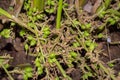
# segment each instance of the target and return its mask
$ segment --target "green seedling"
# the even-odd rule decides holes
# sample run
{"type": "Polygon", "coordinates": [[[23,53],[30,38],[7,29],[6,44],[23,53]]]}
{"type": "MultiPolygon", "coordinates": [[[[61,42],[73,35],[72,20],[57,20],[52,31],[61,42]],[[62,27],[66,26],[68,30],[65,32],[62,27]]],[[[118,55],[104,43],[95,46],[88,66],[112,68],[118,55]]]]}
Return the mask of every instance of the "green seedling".
{"type": "Polygon", "coordinates": [[[28,66],[30,67],[26,67],[25,66],[24,71],[23,75],[24,74],[23,76],[24,80],[28,80],[28,78],[32,78],[33,74],[33,72],[32,74],[33,70],[32,67],[28,66]]]}
{"type": "Polygon", "coordinates": [[[77,48],[78,46],[79,48],[80,44],[79,42],[75,42],[74,41],[73,46],[77,48]]]}
{"type": "Polygon", "coordinates": [[[35,66],[37,67],[37,71],[38,75],[41,75],[43,72],[43,67],[41,63],[41,58],[38,58],[38,56],[35,60],[35,66]]]}
{"type": "Polygon", "coordinates": [[[10,36],[11,30],[9,29],[2,29],[4,30],[0,32],[0,35],[5,38],[9,38],[10,36]]]}
{"type": "Polygon", "coordinates": [[[44,20],[45,15],[43,14],[39,14],[36,16],[37,20],[44,20]]]}
{"type": "Polygon", "coordinates": [[[78,56],[76,52],[72,51],[69,53],[71,56],[71,57],[76,58],[78,56]]]}
{"type": "Polygon", "coordinates": [[[108,18],[107,21],[109,24],[110,25],[114,25],[116,22],[114,18],[108,18]]]}
{"type": "Polygon", "coordinates": [[[85,43],[85,44],[88,48],[91,53],[95,48],[95,47],[98,45],[90,40],[86,40],[85,43]]]}
{"type": "Polygon", "coordinates": [[[91,27],[91,23],[86,23],[88,24],[83,24],[80,26],[82,30],[89,30],[91,27]]]}
{"type": "Polygon", "coordinates": [[[105,36],[101,33],[100,32],[97,36],[99,39],[104,37],[105,36]]]}
{"type": "Polygon", "coordinates": [[[55,9],[54,6],[55,8],[55,1],[51,0],[48,0],[45,2],[46,6],[49,6],[49,8],[46,8],[45,11],[50,14],[53,13],[54,13],[55,9]]]}
{"type": "Polygon", "coordinates": [[[106,11],[102,11],[99,15],[99,18],[104,18],[104,17],[106,13],[106,11]]]}
{"type": "Polygon", "coordinates": [[[85,30],[86,29],[85,25],[82,24],[81,27],[82,30],[85,30]]]}
{"type": "Polygon", "coordinates": [[[85,43],[85,45],[89,47],[91,45],[92,41],[90,40],[86,40],[85,43]]]}
{"type": "Polygon", "coordinates": [[[109,63],[108,66],[110,67],[114,67],[115,66],[114,63],[109,63]]]}
{"type": "Polygon", "coordinates": [[[88,31],[84,31],[83,33],[84,37],[86,37],[90,36],[90,33],[88,31]]]}
{"type": "Polygon", "coordinates": [[[30,42],[30,46],[33,46],[37,44],[36,40],[34,39],[33,38],[30,42]]]}
{"type": "Polygon", "coordinates": [[[13,22],[12,21],[10,25],[13,26],[15,26],[17,24],[13,22]]]}
{"type": "Polygon", "coordinates": [[[72,80],[68,75],[67,77],[66,73],[62,67],[59,62],[56,58],[56,54],[55,53],[51,53],[48,59],[50,63],[55,63],[61,72],[61,73],[63,76],[64,77],[68,79],[68,80],[72,80]]]}
{"type": "Polygon", "coordinates": [[[27,38],[29,42],[30,46],[35,46],[37,43],[36,39],[31,35],[30,34],[27,38]]]}
{"type": "Polygon", "coordinates": [[[87,23],[86,25],[85,23],[86,29],[90,29],[91,27],[91,23],[87,23]]]}
{"type": "Polygon", "coordinates": [[[89,47],[90,52],[92,52],[95,48],[97,45],[96,43],[91,43],[91,45],[89,47]]]}
{"type": "Polygon", "coordinates": [[[26,33],[25,29],[21,29],[19,33],[20,36],[23,37],[27,34],[26,33]]]}
{"type": "Polygon", "coordinates": [[[49,26],[45,26],[42,31],[43,33],[43,37],[46,38],[48,37],[51,32],[50,33],[50,29],[49,26]]]}
{"type": "Polygon", "coordinates": [[[97,14],[99,14],[99,16],[103,18],[104,15],[106,10],[109,6],[112,0],[105,0],[105,2],[103,2],[101,6],[97,9],[97,14]]]}
{"type": "Polygon", "coordinates": [[[27,44],[25,44],[24,47],[27,52],[29,49],[29,45],[27,44]]]}

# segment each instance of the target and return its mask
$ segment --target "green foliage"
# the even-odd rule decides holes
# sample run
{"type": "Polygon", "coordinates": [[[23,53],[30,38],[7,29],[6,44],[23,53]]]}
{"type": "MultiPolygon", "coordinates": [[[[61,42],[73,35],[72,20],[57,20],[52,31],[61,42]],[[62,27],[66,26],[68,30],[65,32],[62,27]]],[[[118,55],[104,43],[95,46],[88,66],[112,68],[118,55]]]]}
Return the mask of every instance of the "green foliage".
{"type": "Polygon", "coordinates": [[[46,6],[48,6],[46,9],[45,7],[45,11],[50,14],[55,12],[55,1],[53,0],[48,0],[45,2],[46,6]]]}
{"type": "Polygon", "coordinates": [[[45,26],[42,31],[43,33],[43,38],[47,38],[50,34],[50,27],[49,26],[45,26]]]}
{"type": "Polygon", "coordinates": [[[73,46],[77,48],[78,46],[79,48],[80,44],[79,42],[75,42],[74,41],[73,46]]]}
{"type": "Polygon", "coordinates": [[[23,29],[21,29],[19,33],[21,37],[25,37],[24,36],[26,33],[27,32],[23,29]]]}
{"type": "Polygon", "coordinates": [[[0,9],[0,15],[3,15],[11,19],[12,19],[12,15],[11,15],[6,11],[1,8],[0,9]]]}
{"type": "Polygon", "coordinates": [[[29,42],[30,47],[31,46],[35,46],[37,43],[35,38],[31,35],[30,34],[27,38],[29,42]]]}
{"type": "Polygon", "coordinates": [[[29,45],[28,44],[24,44],[26,45],[24,46],[26,51],[29,49],[29,45]]]}
{"type": "Polygon", "coordinates": [[[82,76],[83,80],[85,80],[89,78],[87,77],[92,77],[93,76],[91,72],[88,72],[86,73],[82,76]]]}
{"type": "Polygon", "coordinates": [[[72,50],[69,54],[72,56],[70,57],[76,58],[77,57],[77,53],[73,51],[72,50]]]}
{"type": "Polygon", "coordinates": [[[24,70],[24,76],[23,74],[24,80],[28,80],[28,78],[32,78],[33,74],[32,71],[33,71],[32,67],[25,67],[24,70]]]}
{"type": "Polygon", "coordinates": [[[61,17],[63,5],[63,0],[59,0],[58,5],[57,13],[56,24],[56,28],[59,29],[60,29],[61,25],[61,17]]]}
{"type": "Polygon", "coordinates": [[[37,57],[35,60],[35,66],[37,67],[37,71],[38,75],[41,75],[43,72],[43,67],[40,60],[42,59],[37,57]]]}
{"type": "MultiPolygon", "coordinates": [[[[109,74],[109,69],[110,68],[115,67],[113,63],[108,64],[109,68],[107,69],[104,65],[101,64],[101,62],[98,57],[100,51],[96,51],[97,43],[96,41],[99,39],[105,38],[105,35],[103,35],[106,29],[110,26],[118,25],[118,24],[120,17],[119,11],[112,9],[108,9],[113,7],[111,5],[110,7],[111,0],[107,0],[101,3],[101,5],[98,9],[96,14],[93,14],[91,17],[94,19],[91,19],[87,17],[88,21],[84,18],[86,15],[81,17],[83,17],[83,21],[82,20],[80,21],[78,17],[80,16],[76,14],[75,9],[67,3],[63,0],[46,0],[48,1],[40,0],[25,0],[24,5],[24,13],[20,14],[20,19],[24,20],[23,21],[23,22],[19,20],[19,17],[17,18],[13,16],[11,18],[11,15],[7,12],[1,9],[0,8],[0,13],[13,20],[13,21],[15,21],[10,24],[10,28],[14,28],[14,25],[16,28],[16,23],[18,23],[17,27],[19,27],[19,21],[20,23],[22,28],[19,28],[19,36],[23,38],[24,44],[24,48],[27,54],[27,56],[31,56],[35,58],[31,62],[35,63],[32,65],[34,67],[28,66],[23,67],[23,72],[20,73],[23,74],[24,80],[28,80],[28,79],[33,77],[37,78],[40,74],[40,76],[45,73],[45,78],[50,78],[57,80],[63,79],[68,80],[73,80],[66,74],[70,74],[68,70],[77,69],[75,68],[80,69],[82,77],[83,80],[86,80],[90,78],[90,77],[94,78],[99,79],[99,76],[103,78],[103,77],[110,76],[110,78],[114,79],[113,75],[109,74]],[[67,65],[67,69],[64,69],[64,66],[65,64],[65,68],[67,65]],[[92,21],[99,22],[97,23],[93,23],[92,21]],[[50,70],[54,72],[51,74],[50,70]],[[58,75],[58,71],[59,73],[61,75],[58,75]],[[60,65],[63,63],[64,65],[60,65]],[[99,23],[100,20],[100,25],[99,23]],[[62,23],[62,28],[61,26],[62,23]]],[[[0,33],[1,36],[5,38],[9,38],[11,33],[15,33],[11,31],[15,29],[3,29],[0,33]]],[[[9,67],[9,65],[7,64],[2,64],[5,69],[9,67]]],[[[5,61],[2,59],[0,59],[0,64],[1,64],[5,61]]],[[[81,9],[80,14],[84,14],[81,9]]],[[[87,14],[88,17],[90,15],[88,14],[87,14]]],[[[13,73],[15,73],[14,70],[13,73]]]]}
{"type": "Polygon", "coordinates": [[[0,35],[5,38],[9,38],[10,36],[11,30],[9,29],[2,29],[4,30],[0,32],[0,35]]]}
{"type": "Polygon", "coordinates": [[[39,9],[37,10],[43,11],[44,7],[44,4],[45,0],[33,0],[33,8],[35,9],[39,9]]]}

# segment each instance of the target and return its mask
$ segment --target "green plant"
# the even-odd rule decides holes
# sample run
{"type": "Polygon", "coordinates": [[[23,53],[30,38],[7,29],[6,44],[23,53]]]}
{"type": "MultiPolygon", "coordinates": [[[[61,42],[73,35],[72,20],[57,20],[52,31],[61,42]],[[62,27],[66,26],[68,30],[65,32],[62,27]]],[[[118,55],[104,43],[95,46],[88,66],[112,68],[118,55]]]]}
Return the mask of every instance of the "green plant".
{"type": "Polygon", "coordinates": [[[0,57],[0,67],[2,67],[8,76],[10,80],[15,80],[13,78],[7,69],[9,66],[8,62],[6,65],[5,60],[5,58],[9,57],[8,58],[11,56],[5,56],[7,57],[1,56],[0,57]]]}
{"type": "MultiPolygon", "coordinates": [[[[118,7],[118,11],[114,9],[112,0],[104,0],[101,4],[96,13],[91,16],[91,15],[85,12],[83,11],[85,10],[78,11],[78,15],[80,11],[80,15],[82,16],[78,16],[75,11],[74,6],[76,6],[77,5],[73,5],[74,1],[70,0],[46,0],[48,1],[42,0],[24,0],[23,11],[17,18],[13,15],[2,9],[0,9],[1,16],[5,16],[10,19],[12,23],[11,23],[9,29],[8,27],[3,29],[0,33],[1,36],[5,38],[9,38],[12,34],[15,34],[15,38],[17,37],[21,39],[21,41],[23,41],[25,51],[24,51],[27,58],[28,59],[32,57],[35,58],[30,61],[31,64],[32,62],[32,67],[27,65],[27,66],[20,68],[19,66],[15,67],[15,69],[9,72],[7,69],[10,66],[6,64],[3,64],[4,60],[0,58],[0,67],[3,68],[11,80],[13,80],[11,75],[9,74],[11,73],[15,74],[16,73],[22,74],[24,78],[24,80],[28,80],[30,78],[34,79],[32,78],[38,79],[39,76],[44,76],[45,79],[50,79],[61,80],[63,79],[68,80],[72,80],[72,77],[71,77],[67,75],[71,75],[74,70],[79,72],[81,76],[80,75],[80,79],[87,80],[91,78],[98,80],[106,78],[107,79],[115,79],[114,73],[111,73],[114,65],[113,63],[109,63],[107,67],[103,64],[104,62],[100,60],[99,54],[103,52],[96,49],[97,45],[98,47],[99,40],[107,41],[110,44],[118,44],[115,42],[112,43],[110,38],[105,36],[107,28],[117,25],[118,25],[120,15],[119,13],[119,9],[118,7]],[[71,4],[68,3],[73,3],[71,7],[71,4]],[[14,31],[14,27],[15,29],[17,31],[14,31]]],[[[82,7],[83,6],[85,1],[81,0],[80,3],[80,7],[82,7]]]]}
{"type": "Polygon", "coordinates": [[[55,1],[53,0],[47,0],[45,3],[45,4],[47,7],[45,9],[46,12],[50,14],[53,13],[54,13],[55,9],[55,1]]]}
{"type": "Polygon", "coordinates": [[[62,12],[63,0],[59,0],[57,12],[56,24],[56,28],[59,29],[60,29],[61,25],[61,16],[62,12]]]}
{"type": "Polygon", "coordinates": [[[31,71],[33,71],[32,67],[28,66],[30,67],[25,67],[24,70],[23,75],[24,73],[23,78],[24,76],[24,80],[28,80],[28,78],[32,78],[33,74],[33,72],[31,71]]]}
{"type": "Polygon", "coordinates": [[[67,75],[66,74],[66,73],[62,67],[59,62],[56,58],[56,54],[54,53],[52,53],[50,54],[48,59],[50,63],[55,63],[61,72],[62,75],[69,80],[71,80],[71,78],[67,75]]]}
{"type": "Polygon", "coordinates": [[[5,38],[9,38],[10,36],[11,30],[9,29],[4,29],[4,30],[0,32],[0,35],[5,38]]]}
{"type": "Polygon", "coordinates": [[[44,4],[45,0],[33,0],[33,8],[35,9],[39,9],[37,10],[43,11],[44,7],[44,4]]]}

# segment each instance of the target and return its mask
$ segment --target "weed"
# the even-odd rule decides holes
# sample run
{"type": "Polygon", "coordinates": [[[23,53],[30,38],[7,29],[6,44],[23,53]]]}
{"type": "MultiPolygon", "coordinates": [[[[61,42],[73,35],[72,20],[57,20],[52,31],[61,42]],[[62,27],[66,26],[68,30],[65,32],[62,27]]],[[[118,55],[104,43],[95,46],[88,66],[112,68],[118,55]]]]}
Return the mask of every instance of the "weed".
{"type": "MultiPolygon", "coordinates": [[[[25,0],[24,3],[23,9],[24,9],[23,13],[19,13],[19,17],[15,17],[15,16],[0,8],[0,14],[5,16],[11,20],[11,25],[9,25],[13,28],[18,24],[19,30],[20,31],[15,31],[19,37],[23,39],[25,52],[24,50],[22,51],[26,53],[27,56],[31,56],[34,57],[33,62],[32,60],[30,66],[26,66],[19,70],[17,67],[17,69],[22,72],[18,73],[23,75],[24,80],[28,80],[29,78],[33,78],[33,77],[38,80],[39,76],[44,76],[45,79],[57,80],[61,80],[63,79],[68,80],[72,80],[71,73],[73,68],[81,70],[81,74],[80,79],[87,80],[90,78],[102,80],[100,79],[111,79],[115,80],[115,78],[114,73],[111,73],[111,68],[115,65],[111,63],[106,68],[103,63],[99,58],[99,52],[96,48],[99,46],[97,42],[97,40],[105,38],[104,31],[108,28],[114,25],[118,24],[120,17],[119,11],[113,9],[110,5],[112,5],[110,0],[105,0],[97,10],[97,12],[91,16],[92,15],[88,14],[82,10],[80,15],[82,15],[79,20],[74,9],[75,5],[72,6],[74,7],[69,7],[69,5],[66,0],[46,0],[48,1],[42,0],[25,0]],[[101,23],[95,23],[99,21],[101,23]]],[[[9,28],[4,28],[0,33],[1,36],[5,38],[10,38],[12,33],[14,33],[13,29],[9,28]]],[[[13,80],[13,79],[8,70],[7,71],[8,64],[3,64],[4,60],[0,58],[0,64],[7,74],[11,80],[13,80]]],[[[79,5],[81,8],[84,3],[83,0],[82,0],[79,5]]],[[[106,42],[111,43],[111,40],[108,38],[106,38],[106,42]]],[[[16,73],[14,70],[10,73],[16,73]]]]}

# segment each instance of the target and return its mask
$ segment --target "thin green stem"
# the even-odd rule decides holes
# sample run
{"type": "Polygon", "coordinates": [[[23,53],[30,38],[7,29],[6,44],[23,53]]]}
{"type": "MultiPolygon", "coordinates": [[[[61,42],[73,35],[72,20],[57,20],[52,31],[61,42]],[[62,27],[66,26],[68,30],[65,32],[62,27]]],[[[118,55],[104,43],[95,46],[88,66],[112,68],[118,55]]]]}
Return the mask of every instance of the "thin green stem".
{"type": "Polygon", "coordinates": [[[1,8],[0,9],[0,15],[3,15],[12,20],[14,21],[12,22],[18,23],[18,24],[22,26],[20,27],[23,27],[27,29],[33,33],[36,34],[38,33],[33,29],[32,28],[27,26],[23,21],[17,18],[13,15],[9,14],[8,12],[1,8]]]}
{"type": "Polygon", "coordinates": [[[100,63],[99,64],[99,65],[105,72],[107,74],[114,80],[116,80],[115,76],[109,73],[111,72],[100,63]]]}
{"type": "Polygon", "coordinates": [[[14,16],[13,15],[11,19],[14,21],[12,22],[14,22],[20,25],[20,26],[25,28],[32,32],[32,33],[37,34],[37,32],[33,29],[30,27],[29,27],[23,22],[19,19],[14,16]]]}
{"type": "MultiPolygon", "coordinates": [[[[83,44],[82,45],[85,49],[86,50],[88,51],[87,47],[85,45],[84,41],[84,37],[82,33],[79,28],[79,26],[78,28],[70,17],[65,9],[63,8],[64,11],[66,15],[70,21],[71,23],[72,21],[72,25],[78,30],[79,36],[81,36],[82,43],[80,40],[77,36],[76,39],[83,44]]],[[[74,32],[73,30],[72,32],[74,32]]],[[[81,23],[80,24],[81,26],[81,23]]]]}
{"type": "Polygon", "coordinates": [[[73,80],[67,75],[66,74],[66,73],[63,69],[58,61],[56,60],[55,62],[61,72],[63,76],[69,80],[73,80]]]}
{"type": "Polygon", "coordinates": [[[12,15],[8,13],[8,12],[1,8],[0,9],[0,15],[3,15],[9,18],[12,18],[12,15]]]}
{"type": "Polygon", "coordinates": [[[61,18],[62,10],[62,6],[63,0],[59,0],[57,12],[56,24],[56,28],[59,29],[60,29],[61,25],[61,18]]]}
{"type": "Polygon", "coordinates": [[[10,75],[8,71],[4,66],[2,63],[0,64],[5,71],[6,73],[10,79],[10,80],[14,80],[11,75],[10,75]]]}

